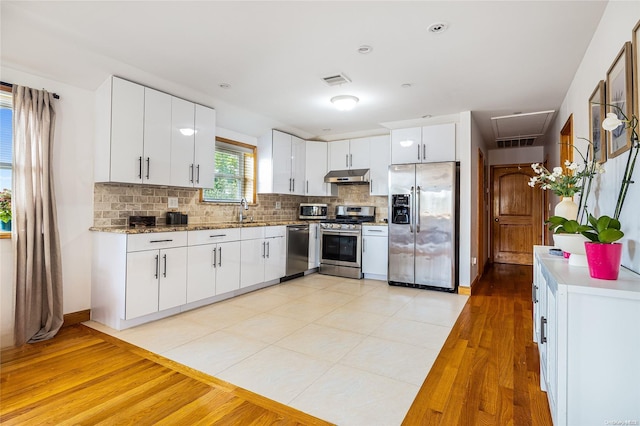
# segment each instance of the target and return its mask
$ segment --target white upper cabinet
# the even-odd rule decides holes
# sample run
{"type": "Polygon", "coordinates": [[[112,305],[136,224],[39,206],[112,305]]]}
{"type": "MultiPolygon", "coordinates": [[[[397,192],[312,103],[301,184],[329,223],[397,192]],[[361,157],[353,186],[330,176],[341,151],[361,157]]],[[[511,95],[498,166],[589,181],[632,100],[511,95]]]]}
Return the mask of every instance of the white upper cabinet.
{"type": "Polygon", "coordinates": [[[150,88],[115,77],[110,77],[96,92],[96,138],[94,181],[101,182],[139,183],[191,187],[202,187],[206,180],[213,177],[215,144],[215,111],[150,88]],[[202,179],[198,183],[198,171],[202,179]],[[189,134],[189,129],[197,132],[189,134]]]}
{"type": "Polygon", "coordinates": [[[161,185],[170,185],[171,150],[171,96],[153,89],[145,88],[144,142],[143,145],[143,183],[161,185]]]}
{"type": "Polygon", "coordinates": [[[324,177],[328,170],[327,166],[328,162],[328,143],[324,142],[306,141],[306,165],[305,170],[306,174],[305,179],[305,195],[310,196],[322,196],[331,195],[329,189],[330,184],[324,182],[324,177]]]}
{"type": "Polygon", "coordinates": [[[369,138],[358,138],[360,139],[345,140],[328,142],[329,170],[365,169],[369,168],[369,138]]]}
{"type": "Polygon", "coordinates": [[[194,166],[194,187],[201,188],[208,188],[213,186],[215,171],[215,142],[216,110],[197,104],[195,106],[195,123],[194,166]]]}
{"type": "Polygon", "coordinates": [[[305,187],[305,141],[294,136],[275,130],[258,139],[258,193],[270,193],[304,195],[305,187]]]}
{"type": "Polygon", "coordinates": [[[195,104],[173,96],[171,99],[171,185],[184,187],[193,186],[195,173],[193,164],[194,156],[194,147],[195,133],[194,133],[195,104]]]}
{"type": "Polygon", "coordinates": [[[390,139],[389,135],[383,135],[369,138],[370,160],[369,169],[370,167],[370,195],[379,196],[384,196],[388,195],[388,170],[390,163],[390,139]]]}
{"type": "Polygon", "coordinates": [[[419,163],[449,161],[455,161],[455,123],[447,123],[438,125],[392,130],[391,149],[391,164],[398,164],[419,163]]]}

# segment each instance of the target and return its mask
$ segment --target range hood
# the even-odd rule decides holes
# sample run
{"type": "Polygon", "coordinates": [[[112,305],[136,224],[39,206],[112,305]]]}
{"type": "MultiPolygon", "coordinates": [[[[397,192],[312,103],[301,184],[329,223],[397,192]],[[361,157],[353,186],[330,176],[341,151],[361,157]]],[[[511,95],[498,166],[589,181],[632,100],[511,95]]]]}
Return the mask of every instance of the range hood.
{"type": "Polygon", "coordinates": [[[364,184],[369,183],[369,169],[354,169],[350,170],[337,170],[331,171],[325,175],[324,179],[325,183],[350,184],[364,184]]]}

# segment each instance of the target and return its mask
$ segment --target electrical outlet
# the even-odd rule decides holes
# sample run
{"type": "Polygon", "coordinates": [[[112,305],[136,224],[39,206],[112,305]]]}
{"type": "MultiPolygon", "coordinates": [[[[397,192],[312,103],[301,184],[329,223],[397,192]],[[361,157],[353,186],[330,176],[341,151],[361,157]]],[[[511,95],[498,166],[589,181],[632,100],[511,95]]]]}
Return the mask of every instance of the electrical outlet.
{"type": "Polygon", "coordinates": [[[168,208],[178,208],[178,197],[168,197],[168,208]]]}
{"type": "Polygon", "coordinates": [[[477,259],[476,257],[472,257],[472,265],[476,265],[477,263],[477,259]]]}
{"type": "Polygon", "coordinates": [[[280,201],[276,201],[275,204],[275,209],[281,209],[281,203],[280,201]]]}

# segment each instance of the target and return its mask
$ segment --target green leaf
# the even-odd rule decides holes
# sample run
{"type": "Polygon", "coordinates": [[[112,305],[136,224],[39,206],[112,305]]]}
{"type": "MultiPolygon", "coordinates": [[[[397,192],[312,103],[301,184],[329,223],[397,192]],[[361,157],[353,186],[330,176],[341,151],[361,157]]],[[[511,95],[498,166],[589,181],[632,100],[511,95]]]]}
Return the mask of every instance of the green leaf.
{"type": "Polygon", "coordinates": [[[598,241],[602,243],[611,243],[620,239],[624,236],[624,233],[617,229],[615,229],[609,228],[611,229],[606,229],[599,233],[598,237],[598,241]]]}
{"type": "Polygon", "coordinates": [[[598,234],[592,231],[587,231],[580,233],[587,238],[592,242],[597,242],[599,241],[598,237],[599,238],[598,234]]]}
{"type": "Polygon", "coordinates": [[[597,221],[596,225],[596,229],[598,232],[602,232],[607,229],[609,228],[609,223],[611,222],[611,218],[607,216],[601,216],[597,221]]]}
{"type": "Polygon", "coordinates": [[[588,222],[592,225],[594,229],[597,228],[597,219],[591,214],[589,214],[588,218],[588,222]]]}

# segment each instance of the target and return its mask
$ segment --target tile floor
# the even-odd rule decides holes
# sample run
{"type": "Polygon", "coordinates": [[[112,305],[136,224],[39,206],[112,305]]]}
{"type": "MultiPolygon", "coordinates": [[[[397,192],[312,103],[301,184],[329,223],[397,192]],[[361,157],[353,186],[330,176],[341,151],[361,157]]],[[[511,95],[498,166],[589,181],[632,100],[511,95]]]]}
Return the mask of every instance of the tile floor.
{"type": "Polygon", "coordinates": [[[466,301],[468,296],[390,286],[384,281],[348,279],[317,274],[312,274],[274,286],[158,321],[119,332],[93,322],[88,325],[126,341],[186,365],[339,425],[400,425],[466,301]]]}

